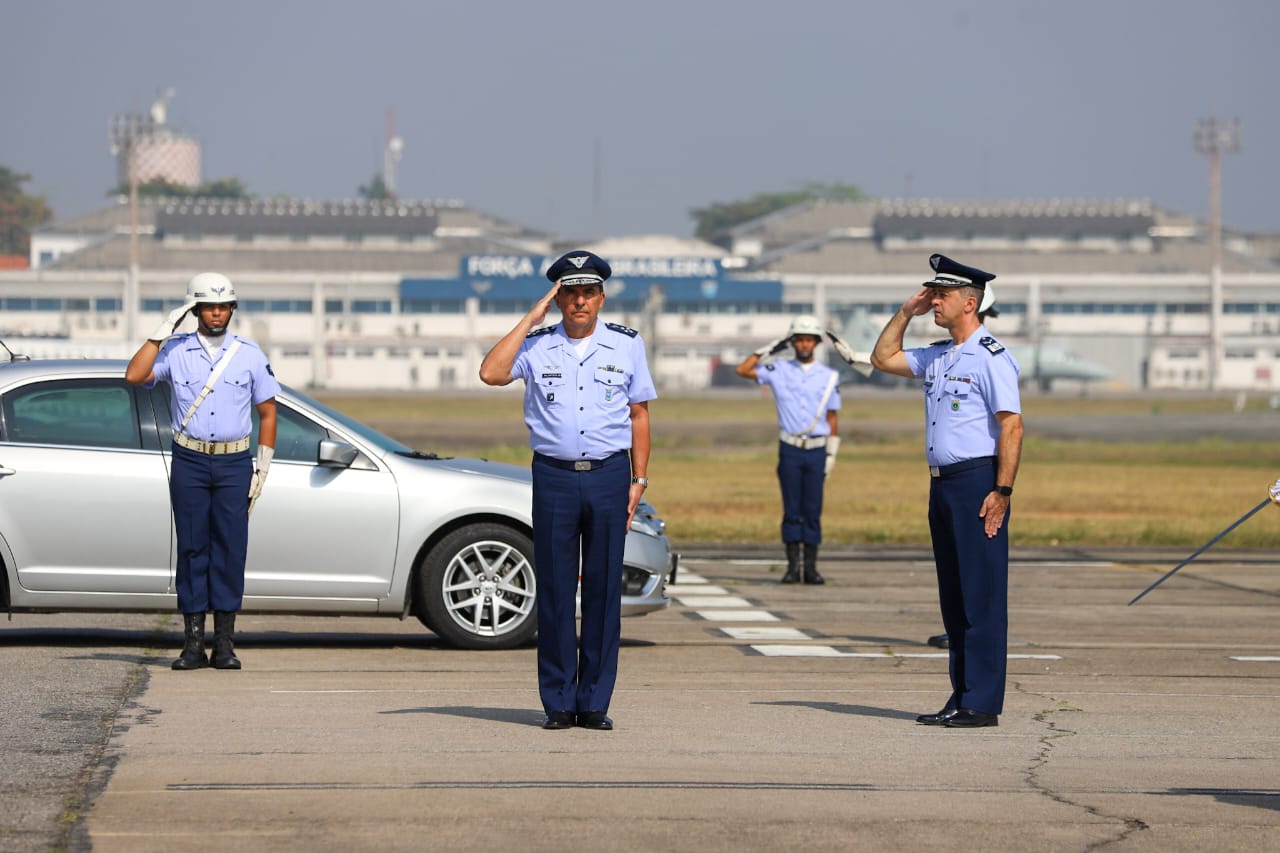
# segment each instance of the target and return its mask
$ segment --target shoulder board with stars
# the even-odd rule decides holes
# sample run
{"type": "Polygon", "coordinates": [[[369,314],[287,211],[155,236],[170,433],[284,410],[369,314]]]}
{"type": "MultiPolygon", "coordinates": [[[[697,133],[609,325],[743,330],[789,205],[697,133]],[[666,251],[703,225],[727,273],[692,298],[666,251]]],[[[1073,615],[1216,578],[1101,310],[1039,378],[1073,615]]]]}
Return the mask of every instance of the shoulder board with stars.
{"type": "Polygon", "coordinates": [[[1005,351],[1005,346],[991,336],[984,336],[979,341],[979,345],[985,348],[993,355],[995,355],[1005,351]]]}
{"type": "Polygon", "coordinates": [[[555,330],[555,326],[549,326],[534,330],[527,334],[526,339],[533,338],[550,333],[555,330]]]}
{"type": "Polygon", "coordinates": [[[637,336],[638,332],[634,329],[623,325],[611,322],[606,322],[605,326],[614,331],[633,338],[637,336]]]}

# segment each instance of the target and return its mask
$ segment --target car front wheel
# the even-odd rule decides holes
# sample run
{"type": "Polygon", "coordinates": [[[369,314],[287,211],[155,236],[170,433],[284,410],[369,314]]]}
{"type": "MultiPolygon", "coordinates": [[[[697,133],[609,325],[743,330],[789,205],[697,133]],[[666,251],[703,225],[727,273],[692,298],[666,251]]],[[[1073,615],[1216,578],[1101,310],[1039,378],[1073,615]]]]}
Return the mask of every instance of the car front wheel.
{"type": "Polygon", "coordinates": [[[536,633],[536,583],[532,558],[533,548],[529,536],[500,524],[482,523],[465,526],[446,535],[427,555],[418,574],[419,617],[427,627],[452,646],[471,649],[507,649],[527,643],[536,633]]]}

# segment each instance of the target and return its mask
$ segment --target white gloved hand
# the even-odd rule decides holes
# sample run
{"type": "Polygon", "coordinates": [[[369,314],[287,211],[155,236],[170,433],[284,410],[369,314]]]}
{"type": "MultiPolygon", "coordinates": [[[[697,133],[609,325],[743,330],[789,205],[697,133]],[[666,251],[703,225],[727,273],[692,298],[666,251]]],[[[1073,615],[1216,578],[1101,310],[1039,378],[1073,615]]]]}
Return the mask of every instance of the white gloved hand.
{"type": "Polygon", "coordinates": [[[836,457],[840,444],[840,438],[837,436],[831,436],[827,438],[826,449],[826,455],[824,471],[824,476],[828,476],[832,471],[836,463],[836,457]]]}
{"type": "Polygon", "coordinates": [[[193,301],[185,303],[173,310],[148,338],[148,340],[163,341],[172,335],[177,327],[191,310],[198,304],[193,301]]]}
{"type": "Polygon", "coordinates": [[[260,495],[263,488],[274,452],[274,448],[259,444],[249,491],[250,509],[253,503],[260,495]]]}
{"type": "Polygon", "coordinates": [[[858,372],[864,376],[869,376],[872,371],[870,354],[853,350],[844,340],[829,330],[825,333],[831,341],[833,348],[837,354],[858,372]]]}
{"type": "Polygon", "coordinates": [[[1280,505],[1280,479],[1277,480],[1269,489],[1269,495],[1272,501],[1280,505]]]}
{"type": "Polygon", "coordinates": [[[777,354],[790,345],[790,338],[782,338],[765,345],[754,351],[754,354],[761,358],[777,354]]]}

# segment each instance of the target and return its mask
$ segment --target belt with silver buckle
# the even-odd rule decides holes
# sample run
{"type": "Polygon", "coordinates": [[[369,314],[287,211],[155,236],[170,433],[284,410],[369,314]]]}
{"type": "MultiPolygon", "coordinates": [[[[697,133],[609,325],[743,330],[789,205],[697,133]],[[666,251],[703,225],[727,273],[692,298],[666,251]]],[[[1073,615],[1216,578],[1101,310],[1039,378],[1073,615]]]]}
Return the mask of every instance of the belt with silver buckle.
{"type": "Polygon", "coordinates": [[[964,471],[995,464],[996,456],[985,456],[941,466],[930,466],[929,471],[932,478],[946,477],[964,471]]]}
{"type": "Polygon", "coordinates": [[[587,472],[602,468],[606,463],[610,462],[620,456],[627,456],[626,451],[619,451],[605,458],[596,460],[585,459],[575,460],[563,460],[541,454],[535,453],[536,459],[541,462],[558,468],[580,472],[587,472]]]}
{"type": "Polygon", "coordinates": [[[250,446],[250,436],[238,440],[223,442],[210,442],[192,438],[179,432],[174,437],[175,443],[194,452],[209,455],[225,455],[247,451],[250,446]]]}

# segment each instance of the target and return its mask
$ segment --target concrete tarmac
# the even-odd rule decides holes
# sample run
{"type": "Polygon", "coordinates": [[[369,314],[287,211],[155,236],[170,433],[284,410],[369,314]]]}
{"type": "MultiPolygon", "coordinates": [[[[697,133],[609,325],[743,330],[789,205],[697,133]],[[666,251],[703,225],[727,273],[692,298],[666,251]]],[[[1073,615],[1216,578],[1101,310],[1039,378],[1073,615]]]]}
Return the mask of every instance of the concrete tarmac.
{"type": "Polygon", "coordinates": [[[242,615],[239,672],[175,672],[149,654],[90,772],[89,792],[70,846],[100,851],[245,850],[821,851],[870,850],[1280,850],[1280,735],[1274,723],[1280,691],[1280,552],[1211,552],[1132,607],[1126,601],[1187,554],[1151,552],[1016,552],[1012,569],[1008,695],[998,727],[969,731],[918,726],[914,716],[939,709],[949,693],[946,654],[923,644],[941,629],[929,555],[913,549],[828,549],[820,563],[826,586],[780,586],[780,548],[686,552],[670,609],[626,621],[612,732],[541,730],[533,649],[483,653],[447,650],[413,621],[242,615]]]}

